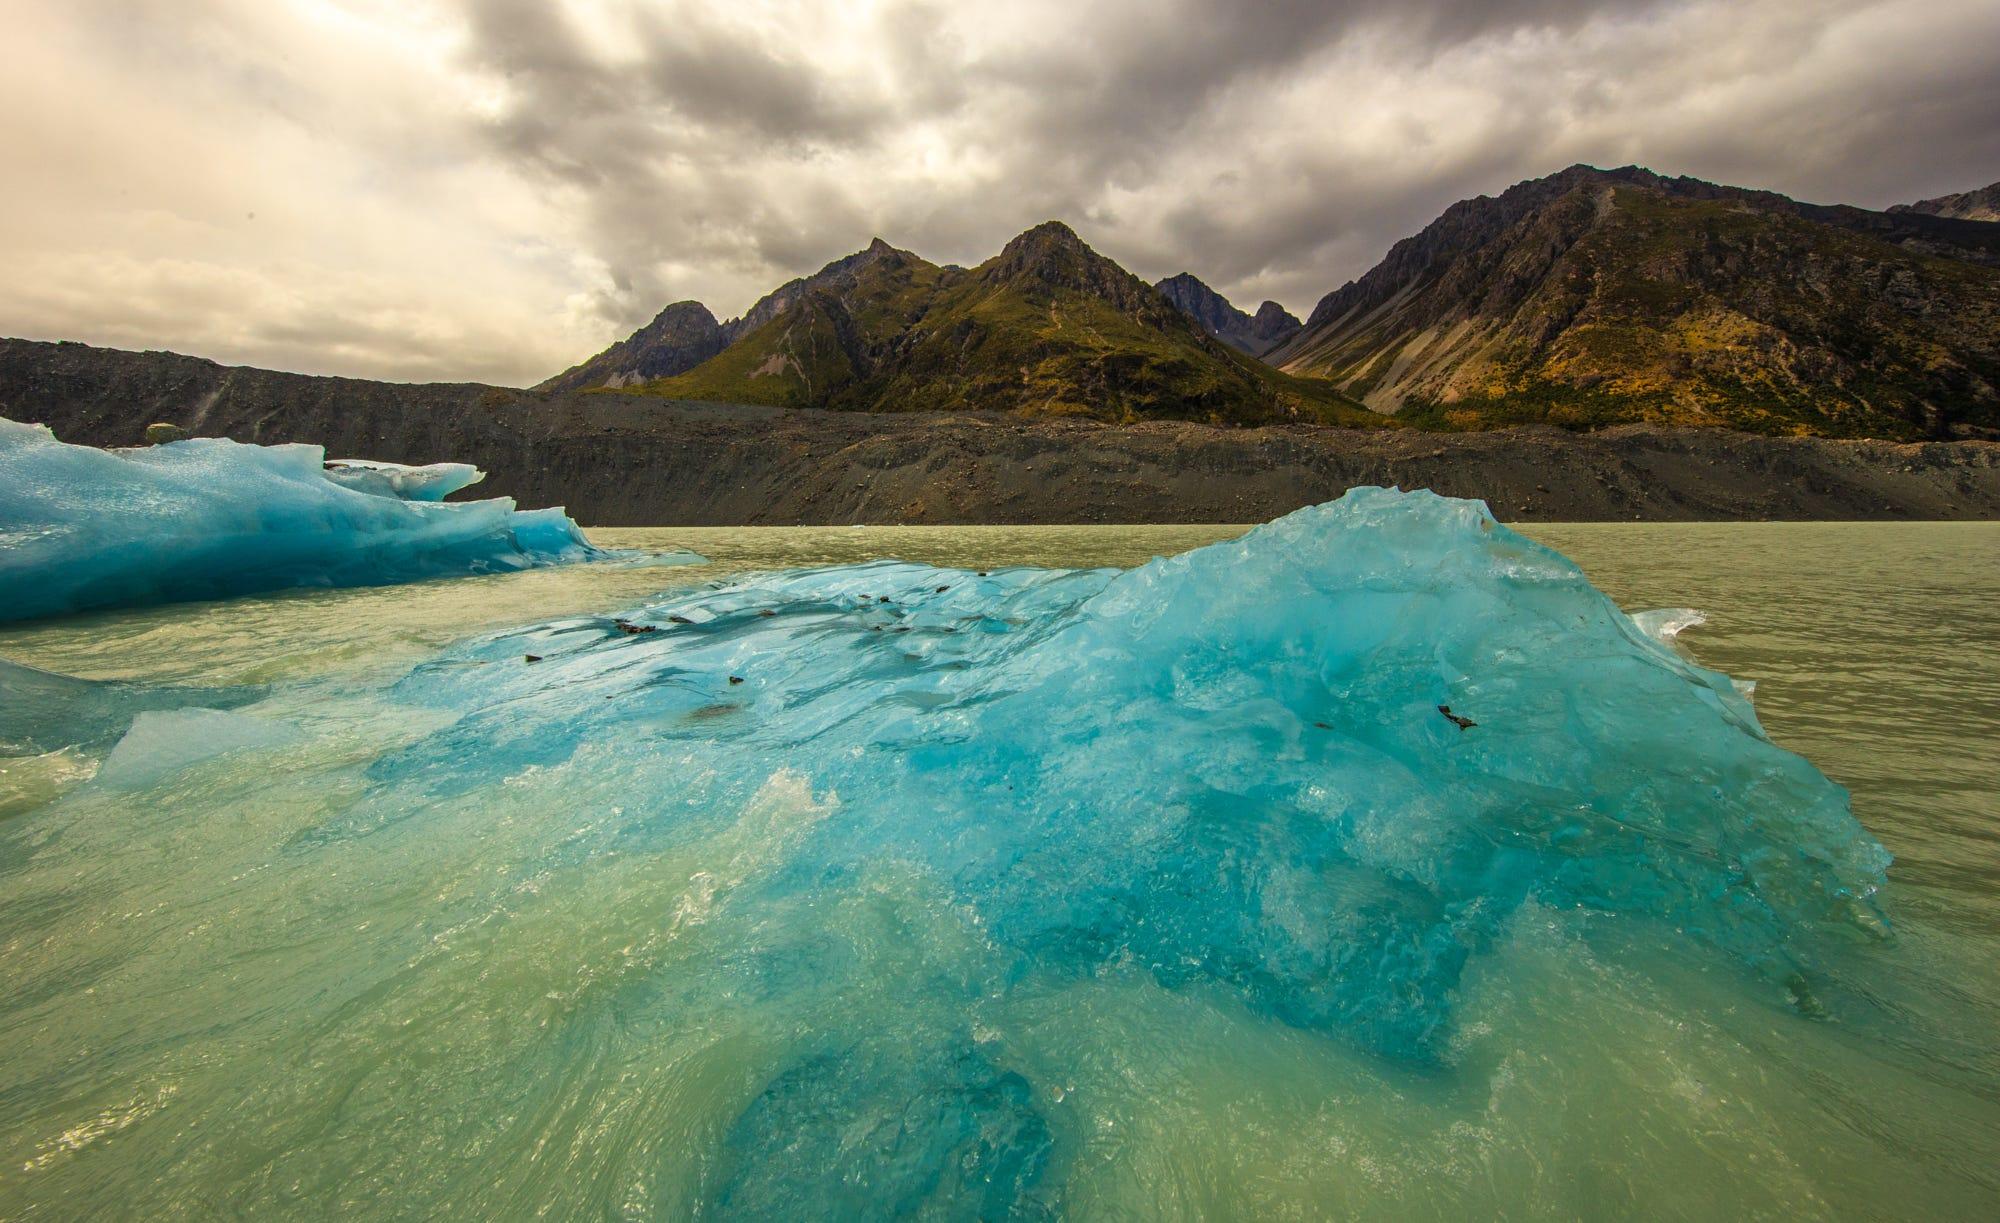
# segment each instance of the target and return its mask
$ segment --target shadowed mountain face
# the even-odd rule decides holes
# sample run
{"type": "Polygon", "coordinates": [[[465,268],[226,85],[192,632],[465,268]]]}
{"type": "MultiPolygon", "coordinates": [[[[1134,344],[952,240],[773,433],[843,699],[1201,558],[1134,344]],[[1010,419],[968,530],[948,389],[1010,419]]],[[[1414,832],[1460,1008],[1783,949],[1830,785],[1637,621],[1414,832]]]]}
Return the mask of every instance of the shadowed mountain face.
{"type": "Polygon", "coordinates": [[[1397,244],[1378,267],[1320,301],[1301,333],[1268,357],[1290,373],[1324,377],[1371,407],[1419,422],[1459,428],[1537,420],[1579,427],[1638,420],[1836,435],[1939,436],[2000,426],[2000,226],[1941,217],[1800,204],[1781,196],[1656,175],[1636,168],[1606,171],[1580,166],[1453,206],[1422,232],[1397,244]]]}
{"type": "Polygon", "coordinates": [[[1288,341],[1300,331],[1303,325],[1299,319],[1274,300],[1265,300],[1251,320],[1251,336],[1258,346],[1258,353],[1262,355],[1288,341]]]}
{"type": "Polygon", "coordinates": [[[1195,320],[1212,335],[1242,352],[1259,357],[1292,337],[1301,327],[1299,320],[1274,301],[1265,301],[1255,316],[1246,314],[1192,274],[1183,273],[1159,282],[1155,287],[1165,297],[1195,320]]]}
{"type": "Polygon", "coordinates": [[[728,345],[727,332],[703,303],[685,300],[665,307],[649,324],[604,351],[533,388],[542,391],[567,391],[603,388],[614,389],[688,371],[716,354],[728,345]]]}
{"type": "Polygon", "coordinates": [[[782,291],[769,318],[711,360],[683,374],[646,384],[646,391],[672,397],[788,406],[899,411],[993,409],[1116,420],[1175,418],[1242,424],[1291,419],[1383,424],[1316,380],[1288,377],[1221,343],[1154,289],[1086,245],[1066,226],[1052,221],[1016,237],[998,256],[973,269],[945,268],[880,243],[782,291]]]}
{"type": "Polygon", "coordinates": [[[1990,222],[2000,222],[2000,182],[1980,189],[1943,196],[1891,207],[1889,213],[1914,213],[1967,220],[1990,222]]]}
{"type": "Polygon", "coordinates": [[[687,300],[666,307],[652,322],[588,360],[534,387],[538,391],[615,390],[692,370],[744,336],[758,329],[815,287],[840,280],[867,263],[896,252],[878,237],[867,249],[835,261],[810,276],[793,279],[757,301],[742,317],[719,323],[704,304],[687,300]]]}

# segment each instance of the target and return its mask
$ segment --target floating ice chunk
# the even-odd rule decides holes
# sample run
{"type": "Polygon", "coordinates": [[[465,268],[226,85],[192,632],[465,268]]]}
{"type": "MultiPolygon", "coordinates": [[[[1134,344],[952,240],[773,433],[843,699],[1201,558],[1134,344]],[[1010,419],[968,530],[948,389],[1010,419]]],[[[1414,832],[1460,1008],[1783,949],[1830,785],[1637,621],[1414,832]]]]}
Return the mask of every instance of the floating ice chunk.
{"type": "MultiPolygon", "coordinates": [[[[327,477],[321,448],[307,445],[255,446],[219,439],[193,439],[132,451],[108,451],[58,442],[47,428],[0,420],[0,622],[99,607],[222,597],[294,586],[379,585],[425,578],[495,572],[603,556],[559,509],[518,512],[509,498],[448,504],[359,491],[327,477]]],[[[465,465],[439,465],[452,471],[405,481],[412,496],[439,494],[465,475],[465,465]]],[[[396,484],[397,474],[379,467],[366,478],[396,484]]]]}
{"type": "Polygon", "coordinates": [[[325,460],[324,476],[336,484],[362,492],[407,500],[435,502],[484,479],[486,473],[467,463],[441,463],[417,466],[357,459],[325,460]]]}
{"type": "Polygon", "coordinates": [[[292,739],[292,732],[284,725],[246,714],[221,710],[194,708],[141,712],[104,761],[96,776],[100,784],[121,788],[139,788],[187,766],[233,752],[277,746],[292,739]]]}
{"type": "Polygon", "coordinates": [[[1702,611],[1690,608],[1667,608],[1648,610],[1632,613],[1632,619],[1641,631],[1651,638],[1664,644],[1671,644],[1683,632],[1706,623],[1708,618],[1702,611]]]}
{"type": "Polygon", "coordinates": [[[259,699],[263,690],[253,687],[207,688],[144,685],[117,681],[85,680],[0,660],[0,756],[52,752],[66,747],[101,748],[123,735],[140,712],[197,705],[213,708],[227,708],[259,699]]]}
{"type": "MultiPolygon", "coordinates": [[[[1176,1083],[1182,1050],[1151,1025],[1188,1007],[1297,1029],[1302,1053],[1322,1037],[1426,1072],[1465,1054],[1456,1014],[1468,968],[1504,992],[1539,988],[1496,951],[1532,926],[1557,927],[1593,982],[1671,965],[1744,990],[1743,1003],[1841,1013],[1840,958],[1854,933],[1877,931],[1887,855],[1855,822],[1840,787],[1768,740],[1730,682],[1648,636],[1562,557],[1494,523],[1481,505],[1362,489],[1225,543],[1122,572],[1013,569],[977,573],[894,562],[756,575],[677,594],[621,618],[578,616],[467,642],[400,679],[388,699],[427,708],[389,721],[408,731],[285,842],[301,879],[417,859],[426,847],[492,834],[476,857],[483,880],[551,880],[545,900],[521,909],[455,886],[438,926],[466,917],[521,935],[444,957],[387,957],[401,998],[463,997],[463,964],[518,947],[565,977],[557,1021],[587,1034],[601,1026],[650,1055],[649,1032],[689,1033],[700,1045],[657,1049],[676,1076],[680,1168],[699,1168],[668,1212],[716,1217],[1061,1217],[1126,1122],[1115,1099],[1062,1103],[1068,1082],[1176,1083]],[[1049,1014],[1110,1003],[1072,1055],[1049,1014]],[[615,917],[557,896],[602,898],[615,917]]],[[[1471,1100],[1491,1065],[1444,1093],[1471,1100]]]]}
{"type": "MultiPolygon", "coordinates": [[[[458,711],[456,722],[371,766],[378,802],[413,811],[534,767],[557,769],[588,744],[593,775],[617,777],[620,806],[641,814],[625,845],[690,836],[701,819],[724,820],[786,769],[841,801],[800,840],[770,849],[788,863],[717,898],[718,917],[774,930],[773,911],[806,897],[814,910],[891,860],[936,881],[1007,967],[963,986],[968,994],[1005,993],[1015,979],[1140,970],[1167,987],[1220,987],[1263,1014],[1397,1058],[1433,1061],[1447,1048],[1460,975],[1525,903],[1651,926],[1781,978],[1815,972],[1823,931],[1883,928],[1873,900],[1889,857],[1855,822],[1842,789],[1767,738],[1733,683],[1649,637],[1563,557],[1495,523],[1481,504],[1365,488],[1222,543],[1123,572],[1010,570],[979,574],[892,562],[746,577],[611,620],[569,620],[473,643],[401,682],[403,698],[458,711]]],[[[823,987],[832,962],[771,946],[759,976],[777,991],[823,987]]],[[[842,1085],[862,1112],[908,1098],[901,1086],[842,1085]]],[[[743,1130],[748,1148],[766,1151],[795,1105],[743,1130]]],[[[802,1068],[784,1099],[831,1081],[802,1068]]]]}

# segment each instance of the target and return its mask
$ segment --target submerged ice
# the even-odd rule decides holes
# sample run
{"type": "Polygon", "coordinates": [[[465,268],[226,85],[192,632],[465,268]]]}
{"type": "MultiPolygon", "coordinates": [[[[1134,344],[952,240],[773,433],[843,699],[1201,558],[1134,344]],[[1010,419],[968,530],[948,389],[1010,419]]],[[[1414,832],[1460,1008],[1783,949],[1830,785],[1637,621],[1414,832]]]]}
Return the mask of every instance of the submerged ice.
{"type": "MultiPolygon", "coordinates": [[[[319,1031],[373,1065],[398,1041],[496,1033],[470,1078],[495,1085],[480,1116],[569,1108],[562,1075],[592,1068],[608,1101],[629,1075],[650,1087],[590,1149],[631,1153],[626,1182],[654,1187],[660,1212],[745,1217],[1012,1217],[1060,1213],[1074,1168],[1116,1136],[1080,1131],[1064,1092],[1119,1071],[1066,1063],[1046,1017],[1092,986],[1190,999],[1416,1077],[1450,1072],[1463,983],[1524,913],[1559,913],[1602,938],[1606,956],[1640,941],[1715,965],[1747,994],[1811,1013],[1842,941],[1884,930],[1874,899],[1889,859],[1851,816],[1843,790],[1765,736],[1745,696],[1662,641],[1686,614],[1636,623],[1561,556],[1496,524],[1479,504],[1366,488],[1218,544],[1127,571],[958,570],[895,562],[744,576],[679,593],[627,616],[574,618],[473,640],[366,696],[409,732],[341,775],[314,782],[312,824],[289,832],[269,871],[288,966],[320,945],[282,879],[345,899],[359,886],[426,897],[437,918],[369,932],[380,967],[319,1031]],[[442,979],[457,954],[497,989],[519,984],[519,1015],[472,1008],[442,979]],[[474,863],[447,884],[402,876],[447,851],[474,863]]],[[[102,787],[187,786],[176,735],[219,739],[230,752],[289,751],[261,705],[208,719],[154,700],[125,734],[102,787]]],[[[368,913],[349,907],[325,930],[366,928],[368,913]]],[[[1153,1052],[1142,1045],[1114,1052],[1135,1067],[1153,1052]]]]}
{"type": "Polygon", "coordinates": [[[560,509],[518,511],[510,498],[447,504],[440,499],[482,477],[464,463],[413,467],[353,460],[325,461],[320,447],[305,445],[256,446],[219,439],[192,439],[125,452],[60,443],[47,428],[0,419],[0,622],[95,608],[230,596],[297,586],[379,585],[425,578],[494,572],[590,558],[599,554],[560,509]]]}

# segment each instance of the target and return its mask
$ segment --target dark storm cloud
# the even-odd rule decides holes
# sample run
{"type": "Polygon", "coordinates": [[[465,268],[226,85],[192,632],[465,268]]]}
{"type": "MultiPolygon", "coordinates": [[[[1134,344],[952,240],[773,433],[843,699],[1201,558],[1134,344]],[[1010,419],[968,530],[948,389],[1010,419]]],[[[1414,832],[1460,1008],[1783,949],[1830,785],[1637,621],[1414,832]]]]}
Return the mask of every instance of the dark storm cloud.
{"type": "MultiPolygon", "coordinates": [[[[467,63],[501,81],[506,100],[480,129],[495,151],[575,193],[590,245],[607,269],[595,308],[619,327],[638,322],[667,298],[690,291],[692,266],[775,280],[836,256],[881,229],[910,244],[943,243],[938,258],[975,259],[1015,230],[1051,215],[1118,226],[1098,195],[1107,184],[1142,183],[1216,94],[1299,66],[1361,25],[1388,28],[1408,42],[1445,46],[1499,26],[1574,22],[1594,6],[1543,0],[1503,4],[1280,3],[1245,5],[1198,0],[1151,6],[1088,6],[1029,15],[1019,28],[997,32],[956,21],[947,8],[917,2],[892,6],[848,23],[854,44],[833,47],[788,35],[783,12],[760,23],[700,4],[643,6],[612,35],[591,40],[583,16],[530,0],[472,0],[467,9],[467,63]],[[984,169],[958,182],[919,182],[895,198],[873,192],[870,171],[814,176],[812,165],[896,157],[895,137],[926,125],[940,128],[984,169]]],[[[1297,246],[1285,239],[1264,263],[1297,246]]]]}
{"type": "MultiPolygon", "coordinates": [[[[484,128],[494,147],[532,170],[578,188],[589,242],[608,270],[596,307],[618,327],[638,322],[664,301],[734,277],[742,286],[717,309],[738,310],[759,289],[856,247],[877,231],[937,259],[977,260],[1027,224],[1060,216],[1148,276],[1188,268],[1235,292],[1278,293],[1300,311],[1455,199],[1585,160],[1648,156],[1668,170],[1738,165],[1737,143],[1768,159],[1770,140],[1742,140],[1728,127],[1629,139],[1646,114],[1619,115],[1621,75],[1648,71],[1622,48],[1644,46],[1648,29],[1700,7],[1643,0],[1375,0],[1056,5],[986,20],[946,6],[910,2],[798,32],[779,8],[745,16],[698,4],[642,6],[618,35],[586,44],[579,15],[519,0],[479,0],[472,7],[467,62],[504,78],[509,102],[484,128]],[[1449,59],[1483,58],[1522,60],[1470,114],[1412,117],[1405,132],[1377,132],[1368,155],[1321,137],[1403,89],[1428,90],[1449,59]],[[967,162],[959,177],[899,176],[900,138],[929,126],[967,162]],[[1260,98],[1317,91],[1324,105],[1260,107],[1260,98]],[[814,39],[830,25],[850,39],[835,46],[814,39]],[[1452,132],[1478,131],[1476,143],[1453,143],[1452,132]]],[[[1689,90],[1708,88],[1717,64],[1690,64],[1689,90]]],[[[1866,4],[1813,5],[1814,22],[1866,4]]],[[[1743,54],[1783,58],[1788,49],[1750,43],[1743,54]]],[[[1950,108],[1971,140],[1973,106],[1950,108]]]]}

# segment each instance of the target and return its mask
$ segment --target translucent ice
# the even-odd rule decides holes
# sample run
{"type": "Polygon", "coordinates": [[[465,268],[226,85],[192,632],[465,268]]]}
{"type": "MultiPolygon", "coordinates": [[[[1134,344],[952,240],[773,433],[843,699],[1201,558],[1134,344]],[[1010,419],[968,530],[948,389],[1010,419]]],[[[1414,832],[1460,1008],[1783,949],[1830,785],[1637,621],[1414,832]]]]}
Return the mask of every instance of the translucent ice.
{"type": "Polygon", "coordinates": [[[206,688],[144,685],[111,681],[88,681],[23,666],[0,659],[0,818],[53,799],[59,793],[98,774],[106,751],[132,768],[122,784],[145,785],[183,764],[244,746],[267,746],[282,741],[282,727],[265,724],[273,734],[207,736],[215,729],[249,732],[248,725],[217,722],[193,725],[191,734],[183,736],[179,761],[146,747],[157,731],[172,725],[176,715],[193,715],[194,720],[234,718],[226,710],[256,700],[262,693],[254,687],[206,688]],[[131,735],[134,724],[157,718],[147,734],[131,735]]]}
{"type": "Polygon", "coordinates": [[[378,585],[431,577],[485,573],[601,556],[559,508],[519,512],[509,498],[446,504],[436,500],[480,476],[463,463],[416,468],[348,463],[329,473],[319,446],[254,446],[218,439],[195,439],[124,452],[59,443],[46,428],[0,420],[0,621],[92,608],[218,597],[296,586],[378,585]]]}
{"type": "Polygon", "coordinates": [[[451,494],[484,479],[485,473],[468,463],[443,463],[415,466],[367,460],[343,459],[326,461],[323,468],[326,478],[338,484],[364,492],[420,501],[440,501],[451,494]]]}
{"type": "Polygon", "coordinates": [[[1636,626],[1647,635],[1663,643],[1671,643],[1682,633],[1707,622],[1706,616],[1699,610],[1688,608],[1666,608],[1641,611],[1631,614],[1636,626]]]}
{"type": "Polygon", "coordinates": [[[137,788],[193,764],[234,752],[273,747],[288,741],[291,732],[283,725],[246,714],[203,707],[141,712],[104,761],[97,775],[98,782],[123,788],[137,788]]]}
{"type": "Polygon", "coordinates": [[[0,755],[28,752],[51,752],[67,747],[101,748],[110,745],[126,732],[137,716],[146,711],[199,707],[210,710],[240,706],[258,698],[258,689],[243,687],[209,689],[143,685],[113,681],[89,681],[0,660],[0,755]]]}
{"type": "MultiPolygon", "coordinates": [[[[689,964],[655,987],[690,1017],[733,1006],[776,1010],[772,1029],[800,1033],[723,1136],[714,1205],[766,1217],[867,1200],[978,1218],[1055,1208],[1043,1172],[1063,1155],[1043,1114],[1048,1095],[977,1028],[1016,991],[1121,974],[1229,1000],[1255,1014],[1408,1065],[1447,1060],[1462,974],[1525,905],[1572,912],[1606,933],[1637,928],[1728,964],[1805,1004],[1842,934],[1882,932],[1874,900],[1889,858],[1850,815],[1845,793],[1801,758],[1772,744],[1727,677],[1694,665],[1622,613],[1565,558],[1496,524],[1479,504],[1365,488],[1219,544],[1129,571],[967,571],[892,562],[747,577],[676,597],[621,620],[573,619],[471,643],[400,681],[396,696],[452,719],[371,765],[372,795],[296,844],[312,854],[487,792],[552,776],[565,801],[612,813],[587,833],[600,852],[703,861],[677,919],[727,928],[723,960],[689,964]],[[924,895],[925,922],[880,931],[875,897],[924,895]]],[[[551,867],[587,852],[582,831],[551,849],[551,867]]]]}

